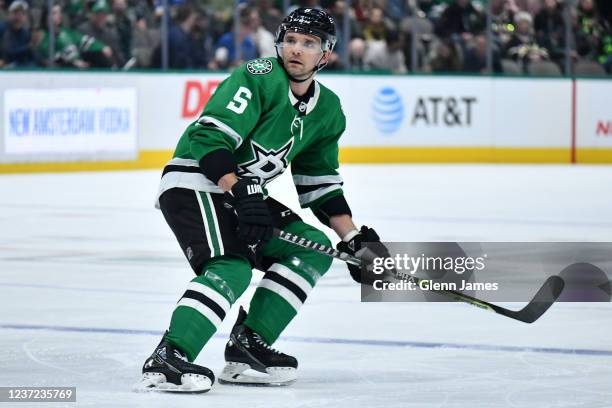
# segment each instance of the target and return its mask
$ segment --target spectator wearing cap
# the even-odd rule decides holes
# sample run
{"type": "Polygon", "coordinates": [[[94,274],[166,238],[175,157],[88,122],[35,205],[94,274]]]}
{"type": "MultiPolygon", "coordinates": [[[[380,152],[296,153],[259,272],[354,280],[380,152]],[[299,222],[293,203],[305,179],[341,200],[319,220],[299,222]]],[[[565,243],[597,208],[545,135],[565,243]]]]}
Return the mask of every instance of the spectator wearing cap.
{"type": "Polygon", "coordinates": [[[108,24],[108,18],[109,8],[106,0],[96,0],[91,6],[87,21],[78,26],[77,30],[81,33],[92,37],[110,47],[111,53],[111,59],[113,67],[121,67],[125,64],[126,59],[121,47],[118,33],[116,29],[108,24]]]}
{"type": "Polygon", "coordinates": [[[0,38],[0,66],[13,67],[31,67],[35,65],[32,47],[32,36],[28,24],[28,11],[29,7],[27,2],[23,0],[14,0],[9,7],[8,24],[4,32],[0,38]]]}
{"type": "MultiPolygon", "coordinates": [[[[44,6],[40,21],[46,22],[50,11],[54,27],[55,41],[55,55],[51,56],[55,64],[64,67],[89,68],[87,67],[106,68],[111,66],[111,49],[103,43],[92,37],[67,28],[63,27],[62,22],[62,9],[60,4],[56,2],[50,10],[44,6]]],[[[39,34],[40,40],[36,48],[36,53],[38,58],[43,65],[49,65],[49,34],[46,28],[43,24],[44,30],[39,34]]]]}

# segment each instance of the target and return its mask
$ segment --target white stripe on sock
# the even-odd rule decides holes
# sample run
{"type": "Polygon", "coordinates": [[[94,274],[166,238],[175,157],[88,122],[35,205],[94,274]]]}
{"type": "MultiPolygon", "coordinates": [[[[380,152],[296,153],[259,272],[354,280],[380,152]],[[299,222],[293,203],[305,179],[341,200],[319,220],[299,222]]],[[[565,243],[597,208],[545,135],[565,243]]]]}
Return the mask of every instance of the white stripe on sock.
{"type": "Polygon", "coordinates": [[[285,278],[289,280],[296,285],[297,285],[307,296],[312,289],[312,287],[308,281],[298,274],[287,267],[281,264],[275,263],[269,269],[269,270],[277,273],[285,278]]]}
{"type": "Polygon", "coordinates": [[[280,296],[284,299],[294,308],[297,313],[302,304],[301,300],[291,291],[285,287],[271,280],[263,278],[259,283],[258,287],[265,288],[274,292],[280,296]]]}
{"type": "Polygon", "coordinates": [[[193,281],[188,284],[187,289],[195,291],[200,293],[211,299],[213,301],[227,314],[231,306],[229,302],[220,294],[213,289],[209,287],[198,282],[193,281]]]}
{"type": "Polygon", "coordinates": [[[182,306],[193,308],[205,317],[217,328],[222,322],[218,315],[212,310],[209,307],[194,299],[188,298],[183,298],[177,303],[177,307],[182,306]]]}

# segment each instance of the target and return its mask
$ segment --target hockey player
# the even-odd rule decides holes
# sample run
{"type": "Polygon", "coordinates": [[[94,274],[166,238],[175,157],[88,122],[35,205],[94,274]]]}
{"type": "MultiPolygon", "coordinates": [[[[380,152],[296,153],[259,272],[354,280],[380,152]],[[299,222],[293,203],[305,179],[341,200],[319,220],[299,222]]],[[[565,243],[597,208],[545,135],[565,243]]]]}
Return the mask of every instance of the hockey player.
{"type": "MultiPolygon", "coordinates": [[[[313,79],[315,74],[327,64],[336,40],[334,22],[325,11],[301,7],[285,18],[276,33],[277,57],[252,60],[238,68],[219,86],[199,118],[186,129],[179,141],[173,158],[164,168],[157,203],[196,275],[177,304],[168,329],[157,348],[144,364],[140,388],[172,391],[205,392],[211,388],[215,378],[210,369],[192,363],[220,325],[231,307],[249,285],[254,267],[266,271],[250,303],[248,314],[241,308],[225,350],[226,365],[219,378],[219,382],[243,384],[287,384],[296,379],[297,359],[270,347],[296,315],[319,278],[330,269],[331,258],[271,237],[275,227],[328,246],[330,242],[324,233],[305,223],[290,209],[267,195],[264,187],[292,164],[292,175],[301,206],[310,208],[321,222],[333,229],[342,240],[339,249],[359,256],[360,242],[380,242],[377,233],[365,226],[358,230],[352,220],[351,211],[342,191],[342,180],[338,172],[338,140],[345,129],[345,119],[337,95],[313,79]]],[[[351,277],[360,281],[360,269],[350,266],[351,277]]]]}

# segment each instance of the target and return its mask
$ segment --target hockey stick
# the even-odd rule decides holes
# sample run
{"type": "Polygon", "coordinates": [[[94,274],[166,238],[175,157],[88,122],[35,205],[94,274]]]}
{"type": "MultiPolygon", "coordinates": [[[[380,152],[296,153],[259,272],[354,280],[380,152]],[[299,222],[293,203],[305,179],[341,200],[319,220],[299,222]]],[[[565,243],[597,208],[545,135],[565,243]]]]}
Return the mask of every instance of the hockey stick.
{"type": "MultiPolygon", "coordinates": [[[[507,317],[527,323],[532,323],[542,316],[556,300],[562,292],[564,285],[563,279],[556,275],[548,278],[547,279],[532,299],[523,309],[516,311],[498,306],[490,303],[453,290],[437,290],[431,289],[432,292],[484,309],[488,310],[507,317]]],[[[309,249],[342,261],[361,267],[363,263],[361,259],[351,255],[281,230],[274,228],[274,236],[282,240],[304,248],[309,249]]],[[[417,285],[424,280],[411,275],[410,279],[417,285]]]]}

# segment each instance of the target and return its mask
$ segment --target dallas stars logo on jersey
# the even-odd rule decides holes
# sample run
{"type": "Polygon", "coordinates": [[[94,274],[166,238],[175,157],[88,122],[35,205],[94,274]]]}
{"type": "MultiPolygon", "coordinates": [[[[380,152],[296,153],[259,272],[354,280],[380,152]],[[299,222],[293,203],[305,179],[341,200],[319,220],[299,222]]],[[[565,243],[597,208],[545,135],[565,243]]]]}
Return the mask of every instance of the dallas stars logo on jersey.
{"type": "Polygon", "coordinates": [[[238,176],[243,177],[258,178],[261,185],[264,185],[281,174],[288,165],[287,157],[293,145],[293,139],[290,139],[286,144],[279,149],[267,149],[254,141],[249,141],[253,154],[253,159],[238,165],[238,176]]]}
{"type": "Polygon", "coordinates": [[[266,74],[272,71],[273,67],[272,62],[268,60],[262,59],[257,59],[251,61],[247,63],[246,67],[248,71],[252,74],[260,75],[262,74],[266,74]]]}

